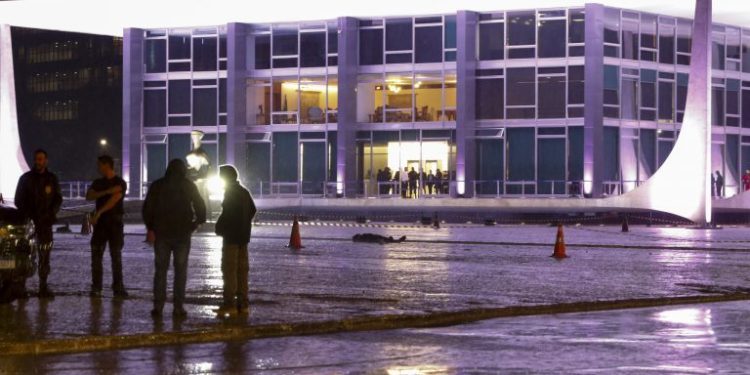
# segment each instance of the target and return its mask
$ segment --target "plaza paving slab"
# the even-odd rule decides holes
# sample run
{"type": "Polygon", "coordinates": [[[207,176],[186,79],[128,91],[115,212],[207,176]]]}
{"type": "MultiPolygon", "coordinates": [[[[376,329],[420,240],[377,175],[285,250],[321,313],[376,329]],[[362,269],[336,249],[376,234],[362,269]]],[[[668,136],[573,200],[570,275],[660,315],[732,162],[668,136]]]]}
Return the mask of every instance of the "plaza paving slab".
{"type": "MultiPolygon", "coordinates": [[[[192,331],[221,327],[300,322],[319,322],[366,316],[418,314],[486,308],[544,305],[561,303],[620,300],[745,292],[750,284],[747,228],[729,228],[713,231],[678,228],[633,228],[632,234],[622,234],[614,227],[568,228],[568,243],[654,246],[652,250],[605,247],[568,248],[570,258],[560,262],[550,259],[556,228],[545,226],[474,226],[444,227],[437,230],[427,227],[399,228],[302,226],[304,250],[294,251],[284,248],[290,227],[261,225],[254,228],[250,251],[251,258],[250,287],[252,311],[248,319],[217,320],[212,310],[220,303],[221,286],[220,255],[221,239],[204,232],[195,235],[190,260],[187,307],[190,316],[183,322],[174,322],[168,318],[156,322],[149,316],[152,294],[153,250],[142,242],[142,225],[128,226],[123,260],[127,287],[132,297],[124,301],[113,300],[107,289],[102,300],[89,299],[90,270],[89,237],[75,234],[58,235],[52,260],[53,271],[49,281],[59,297],[51,301],[32,299],[0,307],[0,341],[25,342],[43,339],[61,339],[102,335],[126,335],[155,332],[192,331]],[[388,245],[352,243],[348,240],[352,234],[366,231],[423,241],[388,245]],[[701,250],[671,250],[674,244],[690,244],[701,250]],[[496,244],[500,241],[548,244],[520,246],[496,244]]],[[[30,281],[29,289],[36,290],[36,281],[30,281]]]]}
{"type": "Polygon", "coordinates": [[[397,330],[255,340],[247,342],[226,342],[65,355],[0,357],[0,372],[17,374],[46,373],[79,374],[122,373],[144,374],[238,374],[242,373],[293,374],[380,374],[389,375],[458,374],[746,374],[750,361],[750,301],[660,308],[506,318],[444,328],[397,330]]]}

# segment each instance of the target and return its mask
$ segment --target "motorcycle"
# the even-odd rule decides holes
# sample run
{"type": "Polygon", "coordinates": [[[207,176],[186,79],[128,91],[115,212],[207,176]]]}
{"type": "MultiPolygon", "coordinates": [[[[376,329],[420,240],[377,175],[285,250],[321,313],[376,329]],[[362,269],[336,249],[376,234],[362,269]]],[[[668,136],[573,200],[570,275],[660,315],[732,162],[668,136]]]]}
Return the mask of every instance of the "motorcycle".
{"type": "Polygon", "coordinates": [[[13,302],[23,290],[23,284],[26,279],[34,275],[37,267],[34,234],[33,223],[25,219],[15,207],[0,204],[0,304],[5,304],[13,302]]]}

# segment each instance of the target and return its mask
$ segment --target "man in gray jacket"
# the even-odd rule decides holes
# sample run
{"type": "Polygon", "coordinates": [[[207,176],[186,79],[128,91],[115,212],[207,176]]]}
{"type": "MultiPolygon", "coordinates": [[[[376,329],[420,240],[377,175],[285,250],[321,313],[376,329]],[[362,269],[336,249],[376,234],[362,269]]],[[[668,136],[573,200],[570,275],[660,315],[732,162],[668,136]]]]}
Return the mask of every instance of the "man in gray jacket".
{"type": "Polygon", "coordinates": [[[170,256],[174,256],[174,301],[173,318],[183,318],[187,315],[183,307],[184,303],[191,235],[206,219],[206,207],[194,183],[187,178],[187,168],[185,162],[179,159],[174,159],[169,163],[165,176],[155,182],[149,187],[142,213],[143,219],[148,231],[147,241],[154,245],[155,253],[154,300],[154,308],[151,312],[152,316],[157,317],[161,316],[166,297],[166,278],[170,260],[170,256]]]}

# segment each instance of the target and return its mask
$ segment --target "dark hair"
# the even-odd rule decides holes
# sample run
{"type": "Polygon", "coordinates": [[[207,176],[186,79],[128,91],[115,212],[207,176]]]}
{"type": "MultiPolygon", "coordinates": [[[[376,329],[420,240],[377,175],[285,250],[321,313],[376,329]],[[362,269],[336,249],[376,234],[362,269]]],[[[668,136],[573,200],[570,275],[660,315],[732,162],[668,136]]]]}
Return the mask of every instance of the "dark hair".
{"type": "Polygon", "coordinates": [[[165,174],[165,177],[174,178],[184,178],[187,174],[187,167],[185,163],[182,159],[172,159],[168,164],[165,174]]]}
{"type": "Polygon", "coordinates": [[[231,182],[232,181],[237,181],[238,179],[238,173],[235,167],[231,165],[223,165],[219,167],[219,171],[220,177],[231,182]]]}
{"type": "Polygon", "coordinates": [[[114,169],[114,160],[111,156],[107,155],[102,155],[97,158],[98,163],[107,165],[114,169]]]}
{"type": "Polygon", "coordinates": [[[42,154],[46,157],[48,157],[48,153],[43,149],[40,148],[34,151],[34,156],[36,156],[38,154],[42,154]]]}

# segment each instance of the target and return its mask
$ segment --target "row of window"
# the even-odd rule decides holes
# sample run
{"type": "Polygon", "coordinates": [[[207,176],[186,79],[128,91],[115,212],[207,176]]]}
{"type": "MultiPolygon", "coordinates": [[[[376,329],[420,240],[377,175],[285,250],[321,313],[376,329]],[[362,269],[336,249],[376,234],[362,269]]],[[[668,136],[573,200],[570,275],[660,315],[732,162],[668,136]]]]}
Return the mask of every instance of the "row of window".
{"type": "Polygon", "coordinates": [[[226,79],[197,79],[191,80],[147,81],[144,86],[143,126],[148,127],[181,126],[207,126],[226,125],[226,79]]]}
{"type": "MultiPolygon", "coordinates": [[[[688,74],[661,72],[649,69],[636,69],[605,65],[603,98],[604,102],[604,116],[610,118],[619,118],[627,120],[656,121],[667,123],[682,122],[686,104],[688,80],[688,74]]],[[[743,81],[732,79],[714,78],[712,90],[712,122],[713,126],[750,127],[750,81],[743,81]]]]}
{"type": "Polygon", "coordinates": [[[33,118],[38,121],[63,121],[74,120],[79,117],[79,102],[76,100],[67,100],[65,101],[43,102],[34,104],[32,111],[33,118]]]}
{"type": "MultiPolygon", "coordinates": [[[[605,8],[604,55],[610,57],[672,64],[689,65],[691,49],[692,21],[688,20],[611,8],[605,8]]],[[[750,33],[737,28],[717,25],[713,27],[712,42],[712,68],[719,70],[750,72],[750,33]]]]}
{"type": "Polygon", "coordinates": [[[167,35],[146,39],[144,49],[144,61],[146,73],[157,73],[191,71],[209,71],[226,70],[227,44],[225,34],[206,36],[208,35],[194,35],[181,31],[172,31],[167,35]]]}
{"type": "Polygon", "coordinates": [[[253,50],[254,56],[250,61],[254,61],[255,69],[302,67],[337,66],[338,36],[335,23],[317,25],[312,28],[300,28],[296,25],[292,26],[286,25],[277,26],[261,33],[251,36],[254,41],[254,46],[253,50]]]}
{"type": "Polygon", "coordinates": [[[107,86],[121,85],[121,66],[109,66],[111,67],[91,68],[84,68],[73,71],[61,72],[42,72],[34,74],[28,77],[26,81],[26,91],[33,93],[63,91],[80,89],[92,83],[99,82],[106,83],[107,86]]]}

